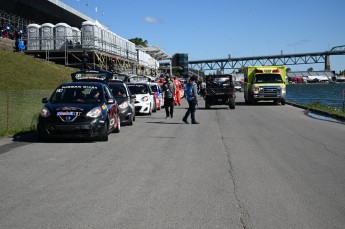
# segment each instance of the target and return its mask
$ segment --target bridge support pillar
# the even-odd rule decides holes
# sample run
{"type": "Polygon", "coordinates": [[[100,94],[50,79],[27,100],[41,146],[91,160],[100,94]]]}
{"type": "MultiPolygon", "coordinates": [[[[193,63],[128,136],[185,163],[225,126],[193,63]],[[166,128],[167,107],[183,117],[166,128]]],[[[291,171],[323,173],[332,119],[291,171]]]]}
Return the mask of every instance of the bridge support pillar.
{"type": "Polygon", "coordinates": [[[330,60],[330,56],[328,55],[326,55],[325,60],[325,71],[330,71],[331,69],[330,60]]]}

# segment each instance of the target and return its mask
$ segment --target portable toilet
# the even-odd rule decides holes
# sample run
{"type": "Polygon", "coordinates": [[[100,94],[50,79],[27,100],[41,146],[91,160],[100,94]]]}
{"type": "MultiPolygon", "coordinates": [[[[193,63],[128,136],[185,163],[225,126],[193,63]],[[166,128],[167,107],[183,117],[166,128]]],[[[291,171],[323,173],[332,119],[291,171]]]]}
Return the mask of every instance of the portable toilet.
{"type": "Polygon", "coordinates": [[[37,24],[29,24],[27,27],[27,50],[40,50],[40,28],[41,26],[37,24]]]}
{"type": "Polygon", "coordinates": [[[55,48],[54,43],[55,36],[54,35],[54,25],[50,23],[45,23],[41,25],[40,31],[41,49],[42,50],[52,50],[55,48]]]}
{"type": "Polygon", "coordinates": [[[65,23],[59,23],[54,26],[55,33],[55,49],[61,50],[62,48],[63,50],[69,45],[71,49],[72,47],[72,27],[65,23]]]}
{"type": "Polygon", "coordinates": [[[99,27],[96,23],[89,21],[84,21],[82,24],[82,30],[81,28],[82,38],[82,48],[101,48],[102,42],[102,34],[101,27],[99,27]]]}
{"type": "Polygon", "coordinates": [[[76,27],[71,27],[72,31],[72,38],[73,48],[79,49],[80,47],[81,49],[81,33],[80,29],[79,29],[76,27]]]}

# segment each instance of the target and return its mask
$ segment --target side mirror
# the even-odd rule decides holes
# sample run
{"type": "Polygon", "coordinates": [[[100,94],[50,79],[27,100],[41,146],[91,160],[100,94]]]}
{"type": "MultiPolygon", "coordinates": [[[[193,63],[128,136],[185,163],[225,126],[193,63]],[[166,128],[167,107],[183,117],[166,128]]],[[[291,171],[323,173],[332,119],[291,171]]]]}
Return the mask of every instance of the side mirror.
{"type": "Polygon", "coordinates": [[[47,98],[43,98],[42,101],[42,103],[47,103],[48,101],[48,99],[47,98]]]}

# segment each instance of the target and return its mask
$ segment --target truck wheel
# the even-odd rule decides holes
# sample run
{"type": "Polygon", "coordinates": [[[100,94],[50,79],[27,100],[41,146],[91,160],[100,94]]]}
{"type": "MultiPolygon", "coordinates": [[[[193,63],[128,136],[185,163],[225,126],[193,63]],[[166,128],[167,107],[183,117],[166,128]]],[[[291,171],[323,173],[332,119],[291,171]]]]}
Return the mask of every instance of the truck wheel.
{"type": "Polygon", "coordinates": [[[205,103],[205,107],[206,109],[210,109],[211,106],[210,105],[206,100],[205,103]]]}
{"type": "Polygon", "coordinates": [[[281,100],[281,105],[285,105],[286,104],[286,100],[284,99],[281,100]]]}
{"type": "Polygon", "coordinates": [[[231,109],[235,109],[235,99],[234,98],[230,98],[230,102],[229,100],[230,104],[229,102],[229,108],[231,109]]]}
{"type": "Polygon", "coordinates": [[[272,102],[276,105],[280,104],[279,103],[279,100],[275,100],[272,102]]]}
{"type": "Polygon", "coordinates": [[[245,103],[248,104],[249,104],[248,98],[247,100],[245,97],[245,103]]]}

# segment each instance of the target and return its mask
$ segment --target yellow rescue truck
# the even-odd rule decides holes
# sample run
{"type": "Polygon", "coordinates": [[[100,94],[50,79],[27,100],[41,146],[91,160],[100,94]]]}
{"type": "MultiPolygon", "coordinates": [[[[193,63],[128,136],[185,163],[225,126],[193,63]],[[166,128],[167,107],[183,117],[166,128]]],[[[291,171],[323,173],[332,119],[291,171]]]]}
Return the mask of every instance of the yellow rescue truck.
{"type": "Polygon", "coordinates": [[[286,95],[286,66],[249,66],[244,69],[244,97],[247,104],[249,103],[254,104],[258,101],[263,101],[273,100],[274,103],[278,105],[278,104],[285,105],[286,101],[285,97],[286,95]]]}

